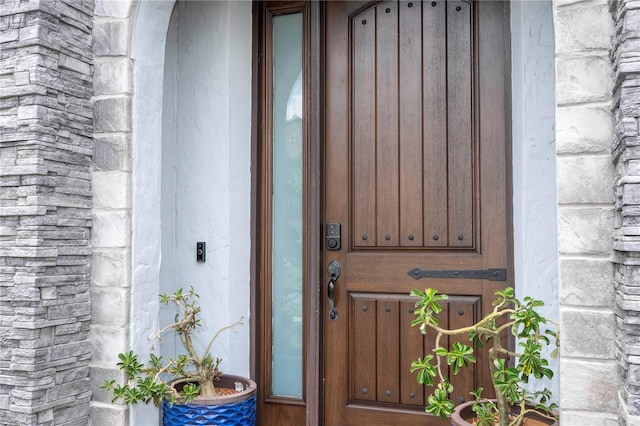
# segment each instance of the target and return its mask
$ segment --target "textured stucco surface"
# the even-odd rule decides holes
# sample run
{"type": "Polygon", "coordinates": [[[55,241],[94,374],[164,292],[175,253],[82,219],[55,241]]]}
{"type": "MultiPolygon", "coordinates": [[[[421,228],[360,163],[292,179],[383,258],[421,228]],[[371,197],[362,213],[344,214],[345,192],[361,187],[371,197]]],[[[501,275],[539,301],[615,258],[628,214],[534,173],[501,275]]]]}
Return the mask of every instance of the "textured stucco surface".
{"type": "MultiPolygon", "coordinates": [[[[545,301],[544,313],[548,318],[558,319],[558,276],[557,241],[555,126],[555,60],[553,22],[553,4],[549,1],[522,1],[511,3],[512,114],[514,271],[517,297],[530,296],[545,301]]],[[[544,384],[558,397],[558,379],[544,384]]],[[[550,363],[556,377],[559,373],[557,359],[550,363]]]]}

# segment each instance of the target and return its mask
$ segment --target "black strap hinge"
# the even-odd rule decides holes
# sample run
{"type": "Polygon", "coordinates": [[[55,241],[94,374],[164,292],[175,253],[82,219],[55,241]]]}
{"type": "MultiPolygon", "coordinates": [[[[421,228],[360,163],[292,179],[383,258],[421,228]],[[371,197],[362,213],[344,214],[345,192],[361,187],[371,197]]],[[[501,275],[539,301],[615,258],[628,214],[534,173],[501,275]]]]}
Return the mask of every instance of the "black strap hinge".
{"type": "Polygon", "coordinates": [[[506,281],[506,269],[493,268],[484,270],[424,270],[417,268],[415,268],[407,273],[414,279],[429,278],[441,278],[464,279],[483,279],[491,281],[506,281]]]}

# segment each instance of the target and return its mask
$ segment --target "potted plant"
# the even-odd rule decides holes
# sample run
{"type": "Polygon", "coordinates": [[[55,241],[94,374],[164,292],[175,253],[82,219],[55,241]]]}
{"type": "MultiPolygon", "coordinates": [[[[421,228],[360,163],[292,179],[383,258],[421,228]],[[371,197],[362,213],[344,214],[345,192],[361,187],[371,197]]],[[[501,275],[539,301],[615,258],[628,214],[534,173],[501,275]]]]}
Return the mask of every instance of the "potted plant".
{"type": "Polygon", "coordinates": [[[233,330],[242,323],[242,318],[234,324],[222,328],[215,333],[201,355],[196,351],[193,333],[202,324],[199,316],[200,308],[194,300],[199,297],[192,287],[188,292],[180,288],[170,295],[164,294],[160,295],[160,304],[165,305],[175,305],[178,309],[174,322],[164,327],[153,336],[150,340],[160,340],[166,332],[174,331],[187,353],[173,358],[164,358],[151,353],[148,363],[144,366],[139,360],[139,356],[131,351],[118,354],[120,361],[116,364],[125,374],[127,382],[123,384],[116,384],[116,380],[105,380],[102,389],[113,395],[113,401],[122,400],[125,404],[148,403],[163,407],[163,425],[197,425],[201,424],[236,425],[254,425],[256,413],[256,385],[254,381],[240,376],[223,375],[219,368],[221,360],[212,356],[209,351],[217,337],[225,330],[233,330]]]}
{"type": "Polygon", "coordinates": [[[529,392],[526,385],[532,379],[553,378],[553,371],[548,367],[549,361],[543,355],[543,349],[552,343],[556,346],[549,356],[557,358],[559,341],[559,328],[557,323],[544,317],[537,311],[544,303],[527,296],[521,301],[516,298],[513,288],[507,288],[495,293],[494,309],[481,320],[471,326],[455,329],[446,329],[439,326],[437,314],[442,311],[440,301],[447,299],[447,295],[441,294],[430,288],[423,291],[413,290],[410,295],[418,297],[414,311],[416,317],[412,322],[412,326],[418,326],[424,335],[430,330],[436,333],[434,355],[428,354],[412,363],[411,372],[417,372],[417,381],[424,385],[433,385],[438,382],[428,400],[426,411],[445,419],[451,417],[452,425],[503,426],[515,426],[523,424],[525,418],[531,418],[531,424],[548,425],[557,424],[556,405],[550,401],[552,393],[546,388],[540,391],[529,392]],[[452,385],[443,372],[443,364],[448,365],[453,375],[475,362],[474,349],[487,349],[491,377],[496,399],[491,401],[482,397],[482,388],[471,393],[475,400],[454,408],[454,403],[447,397],[453,390],[452,385]],[[470,344],[455,341],[448,350],[438,344],[443,336],[461,336],[468,336],[470,344]],[[519,352],[513,352],[503,344],[509,332],[517,339],[519,352]],[[509,359],[518,359],[514,366],[510,364],[509,359]]]}

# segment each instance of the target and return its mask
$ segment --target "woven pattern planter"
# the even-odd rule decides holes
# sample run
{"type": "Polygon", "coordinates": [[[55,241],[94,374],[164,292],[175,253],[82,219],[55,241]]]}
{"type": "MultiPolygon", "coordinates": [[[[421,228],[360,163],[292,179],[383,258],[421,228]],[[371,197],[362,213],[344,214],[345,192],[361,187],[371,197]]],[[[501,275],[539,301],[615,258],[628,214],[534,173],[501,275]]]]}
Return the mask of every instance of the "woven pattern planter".
{"type": "Polygon", "coordinates": [[[243,383],[245,390],[237,394],[214,397],[200,397],[188,404],[178,404],[170,405],[164,400],[163,405],[163,426],[209,425],[228,426],[255,426],[256,418],[256,384],[251,380],[238,376],[224,375],[220,382],[216,383],[216,387],[224,387],[233,388],[235,382],[243,383]]]}

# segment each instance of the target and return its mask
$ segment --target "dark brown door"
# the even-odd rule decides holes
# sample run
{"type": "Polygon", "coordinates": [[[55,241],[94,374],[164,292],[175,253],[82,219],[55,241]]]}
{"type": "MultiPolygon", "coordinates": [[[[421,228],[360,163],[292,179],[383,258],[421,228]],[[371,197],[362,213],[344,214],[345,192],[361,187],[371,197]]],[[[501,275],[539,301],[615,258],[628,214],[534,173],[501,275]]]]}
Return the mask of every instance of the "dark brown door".
{"type": "MultiPolygon", "coordinates": [[[[492,294],[511,281],[510,212],[507,116],[508,29],[504,3],[487,1],[405,1],[397,2],[326,2],[325,149],[325,221],[341,224],[341,249],[324,251],[325,268],[333,259],[341,265],[341,275],[335,283],[336,318],[332,320],[325,287],[324,328],[324,419],[326,425],[389,424],[441,424],[440,420],[427,416],[423,410],[428,390],[421,389],[410,370],[411,361],[433,349],[433,343],[411,327],[413,301],[408,295],[411,289],[433,287],[452,296],[440,322],[451,327],[469,325],[491,308],[492,294]],[[416,280],[407,273],[415,268],[426,270],[464,270],[507,269],[508,282],[481,279],[423,278],[416,280]]],[[[487,384],[488,370],[482,358],[474,370],[453,379],[456,401],[469,397],[468,391],[487,384]]],[[[325,286],[330,279],[325,271],[325,286]]]]}

